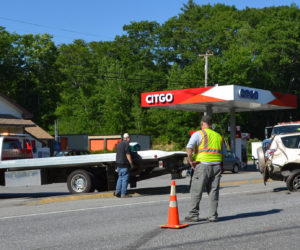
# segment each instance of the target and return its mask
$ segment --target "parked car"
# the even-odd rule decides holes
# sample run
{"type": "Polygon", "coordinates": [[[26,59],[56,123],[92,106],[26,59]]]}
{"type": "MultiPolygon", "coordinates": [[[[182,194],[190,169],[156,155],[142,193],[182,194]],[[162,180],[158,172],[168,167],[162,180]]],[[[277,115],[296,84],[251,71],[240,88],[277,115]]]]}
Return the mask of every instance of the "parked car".
{"type": "Polygon", "coordinates": [[[285,181],[287,186],[290,191],[300,191],[300,134],[298,131],[297,133],[293,133],[281,135],[275,135],[271,142],[268,150],[263,154],[261,148],[258,149],[259,165],[265,184],[268,179],[285,181]]]}
{"type": "Polygon", "coordinates": [[[55,155],[56,157],[65,156],[70,156],[81,155],[85,155],[90,154],[90,152],[86,150],[75,150],[70,149],[66,150],[58,151],[55,155]]]}
{"type": "Polygon", "coordinates": [[[241,166],[241,164],[240,159],[236,156],[234,152],[228,150],[224,158],[223,166],[224,170],[232,171],[234,173],[238,173],[241,166]]]}

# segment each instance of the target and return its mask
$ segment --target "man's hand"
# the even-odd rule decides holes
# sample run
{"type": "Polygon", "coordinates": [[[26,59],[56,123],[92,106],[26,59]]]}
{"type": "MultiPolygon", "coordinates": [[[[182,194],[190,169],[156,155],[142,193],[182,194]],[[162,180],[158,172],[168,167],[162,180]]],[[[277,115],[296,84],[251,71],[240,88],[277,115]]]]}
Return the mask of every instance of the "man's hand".
{"type": "Polygon", "coordinates": [[[221,173],[225,172],[224,171],[224,167],[223,160],[220,165],[221,165],[221,173]]]}
{"type": "Polygon", "coordinates": [[[136,166],[132,163],[130,163],[131,169],[134,169],[135,167],[136,166]]]}
{"type": "Polygon", "coordinates": [[[193,161],[190,161],[190,165],[194,171],[195,168],[195,165],[193,161]]]}

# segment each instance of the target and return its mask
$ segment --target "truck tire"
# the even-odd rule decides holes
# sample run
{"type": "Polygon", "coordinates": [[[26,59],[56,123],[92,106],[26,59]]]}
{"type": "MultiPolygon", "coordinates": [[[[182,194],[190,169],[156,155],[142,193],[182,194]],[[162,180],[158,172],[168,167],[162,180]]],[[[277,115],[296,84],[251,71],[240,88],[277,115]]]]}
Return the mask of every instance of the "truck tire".
{"type": "Polygon", "coordinates": [[[261,147],[257,149],[258,163],[260,172],[263,173],[266,166],[264,152],[262,148],[263,147],[261,147]]]}
{"type": "Polygon", "coordinates": [[[175,171],[177,172],[172,172],[171,174],[171,178],[172,180],[177,179],[181,179],[182,177],[182,171],[175,171]]]}
{"type": "Polygon", "coordinates": [[[93,174],[85,170],[76,170],[72,172],[71,172],[67,179],[67,184],[68,190],[72,193],[86,193],[91,192],[95,190],[93,182],[93,174]]]}
{"type": "Polygon", "coordinates": [[[291,191],[296,191],[300,192],[300,172],[293,174],[288,177],[286,182],[288,190],[291,191]]]}

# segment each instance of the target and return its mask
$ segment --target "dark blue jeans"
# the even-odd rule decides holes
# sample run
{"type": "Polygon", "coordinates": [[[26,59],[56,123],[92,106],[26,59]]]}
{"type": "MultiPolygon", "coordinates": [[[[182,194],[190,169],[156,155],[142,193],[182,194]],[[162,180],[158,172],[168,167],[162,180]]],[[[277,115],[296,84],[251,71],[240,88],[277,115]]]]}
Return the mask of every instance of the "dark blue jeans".
{"type": "Polygon", "coordinates": [[[122,196],[126,195],[127,191],[128,182],[129,182],[130,171],[128,167],[118,167],[118,178],[116,186],[116,194],[121,194],[121,196],[122,196]]]}

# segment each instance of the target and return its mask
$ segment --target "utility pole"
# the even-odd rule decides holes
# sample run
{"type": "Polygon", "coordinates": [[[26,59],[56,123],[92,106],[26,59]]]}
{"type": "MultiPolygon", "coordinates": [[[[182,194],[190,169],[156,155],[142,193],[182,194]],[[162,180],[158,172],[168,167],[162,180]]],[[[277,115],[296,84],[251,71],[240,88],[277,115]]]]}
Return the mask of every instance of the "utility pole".
{"type": "Polygon", "coordinates": [[[199,54],[199,56],[201,56],[205,57],[205,64],[204,68],[205,74],[205,87],[207,87],[208,81],[208,56],[213,56],[213,53],[210,53],[212,52],[208,49],[205,54],[199,54]]]}
{"type": "Polygon", "coordinates": [[[58,120],[55,120],[55,125],[54,123],[55,127],[55,141],[58,142],[59,142],[59,138],[58,125],[58,120]]]}
{"type": "MultiPolygon", "coordinates": [[[[213,52],[212,54],[211,50],[207,49],[206,53],[204,54],[199,54],[199,56],[203,56],[205,59],[205,65],[204,69],[205,73],[205,87],[207,87],[208,83],[208,56],[213,56],[213,52]]],[[[212,117],[212,109],[211,105],[208,105],[206,108],[206,112],[204,112],[204,115],[208,115],[212,117]]]]}

